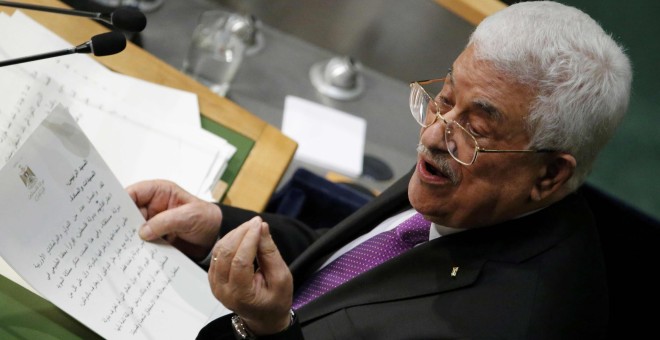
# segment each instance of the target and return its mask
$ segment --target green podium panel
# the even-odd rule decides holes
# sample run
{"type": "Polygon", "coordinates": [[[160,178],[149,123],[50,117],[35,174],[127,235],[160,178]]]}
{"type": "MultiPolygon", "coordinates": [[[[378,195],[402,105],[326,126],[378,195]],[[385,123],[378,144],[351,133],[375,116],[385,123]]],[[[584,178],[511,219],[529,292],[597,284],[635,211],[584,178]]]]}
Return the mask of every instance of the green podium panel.
{"type": "Polygon", "coordinates": [[[227,184],[227,189],[229,189],[239,172],[255,142],[247,137],[217,123],[203,115],[201,115],[201,124],[204,129],[211,132],[224,139],[229,143],[236,147],[236,152],[229,162],[227,168],[221,177],[221,180],[227,184]]]}
{"type": "Polygon", "coordinates": [[[0,276],[0,320],[0,339],[13,340],[38,339],[42,340],[57,339],[103,339],[101,337],[48,301],[1,275],[0,276]]]}

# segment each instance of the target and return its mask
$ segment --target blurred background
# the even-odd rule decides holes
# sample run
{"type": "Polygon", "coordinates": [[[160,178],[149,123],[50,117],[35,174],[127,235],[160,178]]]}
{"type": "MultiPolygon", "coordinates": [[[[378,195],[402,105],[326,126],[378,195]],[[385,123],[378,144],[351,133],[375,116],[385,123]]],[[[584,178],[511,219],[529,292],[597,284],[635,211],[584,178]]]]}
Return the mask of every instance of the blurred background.
{"type": "MultiPolygon", "coordinates": [[[[332,0],[141,0],[148,19],[147,29],[132,39],[145,49],[175,67],[181,69],[198,17],[203,11],[217,8],[254,16],[258,21],[259,51],[245,57],[226,96],[274,126],[281,127],[285,95],[294,95],[365,118],[367,122],[364,167],[364,173],[353,180],[367,188],[380,191],[414,166],[418,127],[410,116],[408,107],[409,81],[442,76],[463,48],[474,25],[432,0],[332,0]],[[333,99],[321,94],[310,84],[309,71],[314,64],[337,56],[350,56],[361,65],[365,83],[364,92],[355,99],[347,101],[333,99]]],[[[660,132],[660,74],[656,65],[660,52],[660,25],[655,17],[660,11],[660,4],[650,0],[566,0],[560,2],[580,8],[592,16],[625,47],[633,62],[634,72],[633,95],[628,115],[616,135],[603,152],[589,179],[590,183],[653,216],[660,220],[660,132]]],[[[290,168],[304,167],[324,175],[327,169],[294,161],[290,168]]]]}

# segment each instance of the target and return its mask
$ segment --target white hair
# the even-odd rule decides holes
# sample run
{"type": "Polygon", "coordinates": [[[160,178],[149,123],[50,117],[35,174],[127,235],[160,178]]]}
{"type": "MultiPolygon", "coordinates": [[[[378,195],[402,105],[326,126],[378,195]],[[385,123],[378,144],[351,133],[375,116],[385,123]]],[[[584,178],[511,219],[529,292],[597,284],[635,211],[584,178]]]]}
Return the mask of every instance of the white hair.
{"type": "Polygon", "coordinates": [[[572,191],[583,183],[590,172],[595,158],[613,134],[624,115],[628,105],[632,76],[630,62],[623,50],[591,17],[575,8],[549,1],[517,3],[486,18],[471,35],[468,45],[475,47],[476,58],[490,62],[496,69],[535,89],[537,94],[529,109],[528,126],[531,135],[530,148],[558,150],[570,153],[577,159],[577,165],[574,175],[566,185],[572,191]]]}

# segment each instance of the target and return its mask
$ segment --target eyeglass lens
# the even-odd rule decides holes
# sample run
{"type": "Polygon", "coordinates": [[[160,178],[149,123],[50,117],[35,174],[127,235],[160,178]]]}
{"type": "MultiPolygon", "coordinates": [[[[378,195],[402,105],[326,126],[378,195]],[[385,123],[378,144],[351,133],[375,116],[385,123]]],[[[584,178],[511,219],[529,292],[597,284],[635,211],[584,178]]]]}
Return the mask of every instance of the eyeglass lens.
{"type": "MultiPolygon", "coordinates": [[[[445,129],[445,140],[447,149],[451,156],[460,163],[468,165],[473,163],[476,157],[477,151],[476,141],[461,125],[448,119],[445,129]]],[[[442,105],[436,103],[417,82],[411,87],[410,104],[411,112],[416,121],[422,126],[427,127],[434,123],[437,117],[436,113],[443,115],[449,111],[449,107],[441,109],[442,105]]]]}

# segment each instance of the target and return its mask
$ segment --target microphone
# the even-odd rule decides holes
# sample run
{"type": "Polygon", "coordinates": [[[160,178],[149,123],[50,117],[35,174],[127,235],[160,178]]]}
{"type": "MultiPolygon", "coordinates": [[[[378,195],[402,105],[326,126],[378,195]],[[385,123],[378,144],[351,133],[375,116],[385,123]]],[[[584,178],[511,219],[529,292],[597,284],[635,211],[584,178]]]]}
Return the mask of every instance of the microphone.
{"type": "Polygon", "coordinates": [[[105,56],[118,53],[124,50],[126,46],[126,39],[123,33],[119,32],[106,32],[92,37],[91,40],[77,46],[68,49],[41,54],[3,61],[0,61],[0,67],[22,63],[76,53],[91,53],[97,56],[105,56]]]}
{"type": "Polygon", "coordinates": [[[104,13],[90,12],[77,10],[57,8],[30,4],[5,1],[0,1],[0,6],[19,8],[69,15],[88,17],[97,20],[102,21],[124,31],[133,32],[141,32],[146,26],[146,18],[143,13],[135,9],[128,7],[120,7],[110,13],[104,13]]]}

